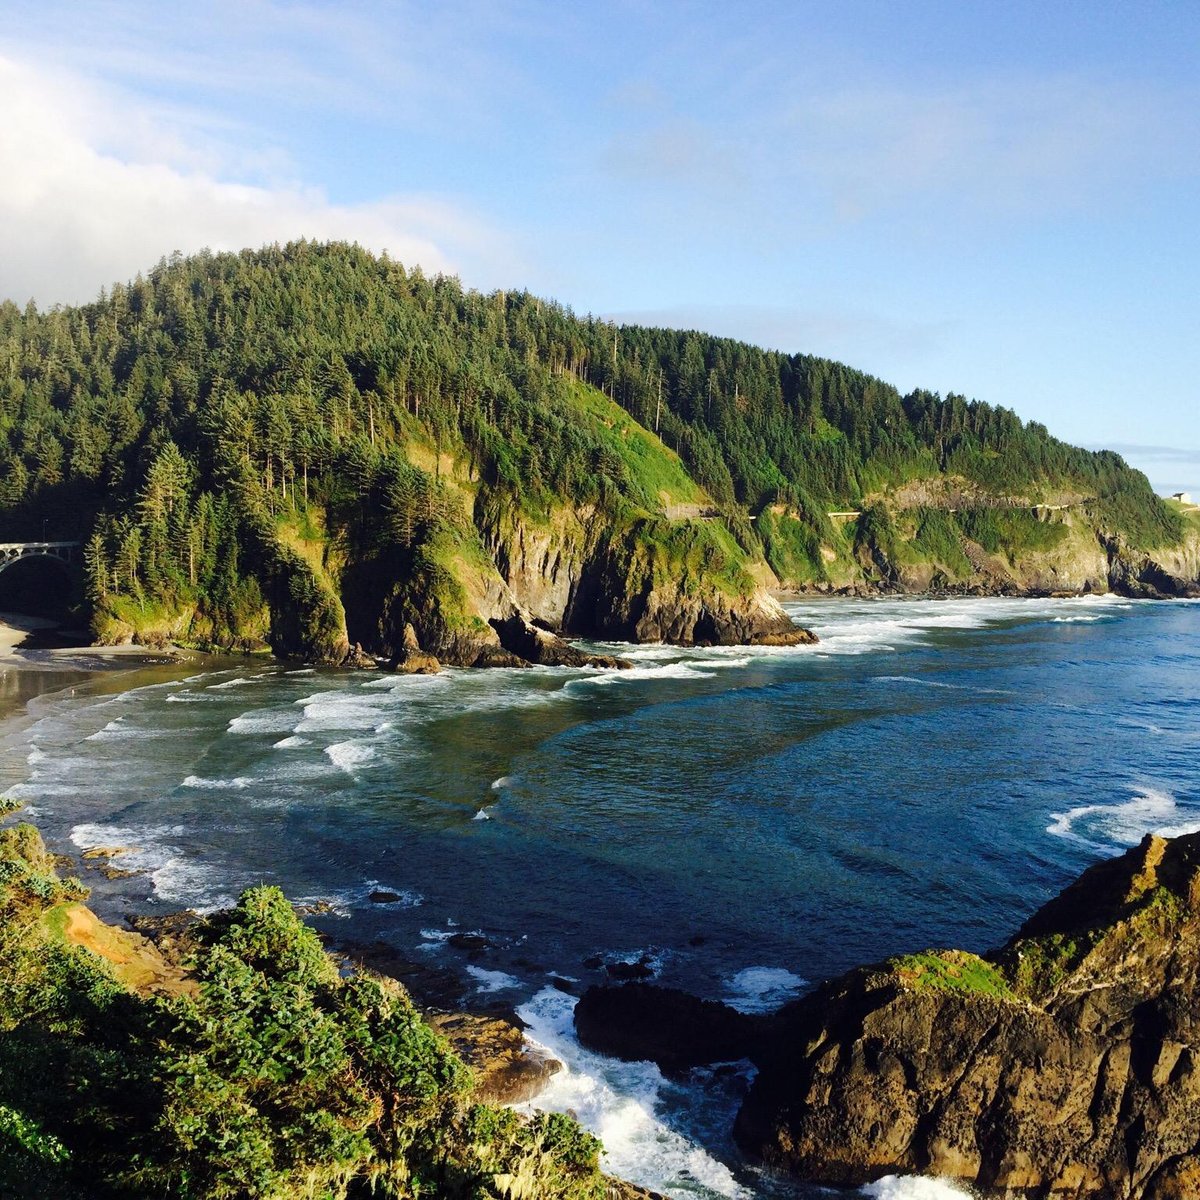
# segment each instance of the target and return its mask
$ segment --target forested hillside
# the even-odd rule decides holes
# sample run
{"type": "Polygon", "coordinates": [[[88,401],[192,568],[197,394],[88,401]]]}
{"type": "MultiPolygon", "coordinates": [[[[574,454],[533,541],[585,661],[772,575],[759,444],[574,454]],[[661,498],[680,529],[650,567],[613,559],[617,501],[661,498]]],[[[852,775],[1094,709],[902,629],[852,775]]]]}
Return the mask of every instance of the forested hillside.
{"type": "Polygon", "coordinates": [[[220,645],[264,645],[311,657],[336,657],[351,640],[390,654],[411,624],[422,645],[456,661],[476,661],[506,621],[534,622],[570,633],[707,642],[786,636],[786,622],[762,590],[777,583],[828,588],[903,584],[905,565],[926,564],[927,586],[994,586],[1001,566],[1077,541],[1145,550],[1179,545],[1185,526],[1116,455],[1075,450],[1004,409],[920,392],[904,396],[882,382],[821,358],[778,354],[695,333],[611,326],[521,292],[481,294],[350,246],[300,243],[253,252],[174,258],[90,305],[49,311],[0,305],[0,539],[78,538],[86,542],[87,600],[98,637],[167,636],[220,645]]]}

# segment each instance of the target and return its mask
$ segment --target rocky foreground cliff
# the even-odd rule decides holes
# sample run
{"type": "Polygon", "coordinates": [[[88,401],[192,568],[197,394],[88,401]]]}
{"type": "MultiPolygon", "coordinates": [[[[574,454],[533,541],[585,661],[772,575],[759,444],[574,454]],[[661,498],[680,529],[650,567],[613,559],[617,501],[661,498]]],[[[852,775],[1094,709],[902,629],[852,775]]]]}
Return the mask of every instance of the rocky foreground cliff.
{"type": "Polygon", "coordinates": [[[1182,1200],[1200,1195],[1200,1077],[1196,1048],[1200,1027],[1200,833],[1168,840],[1153,835],[1121,857],[1096,865],[1030,919],[1010,942],[987,957],[945,950],[896,958],[834,979],[768,1019],[756,1019],[664,989],[597,989],[580,1001],[579,1036],[595,1047],[630,1056],[657,1058],[667,1068],[748,1055],[760,1068],[736,1121],[735,1137],[749,1155],[780,1171],[820,1183],[849,1186],[892,1174],[932,1174],[969,1184],[988,1195],[1060,1200],[1182,1200]]]}

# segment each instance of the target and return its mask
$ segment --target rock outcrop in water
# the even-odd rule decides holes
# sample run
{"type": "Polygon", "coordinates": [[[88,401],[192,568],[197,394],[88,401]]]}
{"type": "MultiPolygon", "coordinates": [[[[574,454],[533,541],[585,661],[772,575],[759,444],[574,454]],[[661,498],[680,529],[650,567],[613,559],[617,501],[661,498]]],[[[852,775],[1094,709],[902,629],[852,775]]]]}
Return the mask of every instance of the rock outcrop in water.
{"type": "Polygon", "coordinates": [[[665,1071],[676,1071],[708,1063],[753,1057],[763,1041],[764,1024],[721,1003],[701,999],[683,991],[635,981],[621,986],[593,986],[586,991],[574,1009],[575,1030],[582,1045],[599,1053],[631,1061],[654,1061],[665,1071]]]}
{"type": "Polygon", "coordinates": [[[1097,865],[1027,922],[1012,941],[988,959],[954,952],[915,955],[852,972],[789,1007],[737,1120],[736,1136],[745,1149],[774,1167],[810,1180],[846,1186],[897,1172],[943,1175],[1009,1196],[1173,1200],[1200,1195],[1200,1076],[1196,1045],[1200,1013],[1200,833],[1168,841],[1153,835],[1120,858],[1097,865]]]}
{"type": "Polygon", "coordinates": [[[988,1195],[1058,1200],[1183,1200],[1200,1194],[1200,833],[1169,840],[1151,835],[1124,856],[1096,865],[1030,919],[1010,942],[986,958],[955,950],[908,955],[852,971],[769,1016],[746,1016],[726,1006],[646,984],[590,989],[575,1011],[579,1039],[600,1052],[658,1062],[667,1069],[748,1056],[759,1070],[736,1121],[735,1136],[747,1154],[780,1171],[820,1184],[852,1186],[893,1174],[931,1174],[964,1182],[988,1195]]]}

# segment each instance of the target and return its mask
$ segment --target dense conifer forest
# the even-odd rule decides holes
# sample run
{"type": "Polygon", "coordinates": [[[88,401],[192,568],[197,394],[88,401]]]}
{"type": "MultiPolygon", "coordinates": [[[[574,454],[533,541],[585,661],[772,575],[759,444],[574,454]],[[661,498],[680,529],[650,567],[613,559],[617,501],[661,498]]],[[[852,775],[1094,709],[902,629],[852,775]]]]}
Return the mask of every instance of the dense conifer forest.
{"type": "Polygon", "coordinates": [[[137,629],[147,613],[189,611],[193,638],[222,645],[266,640],[304,651],[334,638],[341,616],[313,562],[316,544],[324,564],[386,561],[388,575],[455,607],[436,578],[451,557],[478,558],[481,514],[511,512],[544,522],[561,505],[600,512],[654,550],[669,569],[723,577],[731,592],[753,590],[745,569],[765,557],[786,582],[821,582],[824,544],[837,543],[829,512],[865,510],[845,539],[851,549],[889,538],[888,496],[917,480],[952,480],[957,501],[926,505],[916,535],[958,562],[963,532],[1019,546],[1041,536],[1027,510],[1038,502],[1085,506],[1091,522],[1139,548],[1171,545],[1183,536],[1180,520],[1116,454],[1074,449],[1006,409],[920,391],[904,395],[882,381],[816,356],[783,354],[693,332],[614,326],[522,292],[479,293],[351,246],[302,243],[250,252],[174,257],[88,305],[44,311],[0,305],[0,540],[59,538],[86,542],[87,600],[101,634],[106,620],[137,629]],[[684,545],[669,548],[680,514],[694,519],[684,545]]]}

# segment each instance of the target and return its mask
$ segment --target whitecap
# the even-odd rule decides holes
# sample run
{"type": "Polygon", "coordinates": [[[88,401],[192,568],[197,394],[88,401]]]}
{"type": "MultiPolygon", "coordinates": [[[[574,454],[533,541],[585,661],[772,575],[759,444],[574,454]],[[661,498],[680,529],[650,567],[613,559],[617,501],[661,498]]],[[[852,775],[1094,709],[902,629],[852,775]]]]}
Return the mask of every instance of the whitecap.
{"type": "Polygon", "coordinates": [[[473,965],[467,965],[466,972],[478,982],[475,991],[481,994],[488,994],[515,989],[520,986],[520,981],[513,976],[501,971],[489,970],[473,965]]]}
{"type": "Polygon", "coordinates": [[[226,732],[237,735],[248,735],[270,733],[292,732],[295,722],[295,715],[289,710],[277,710],[266,709],[253,711],[234,718],[229,721],[226,732]]]}
{"type": "Polygon", "coordinates": [[[386,703],[386,697],[380,697],[377,703],[342,691],[315,694],[294,702],[303,708],[303,718],[292,730],[298,733],[351,730],[374,730],[385,713],[380,703],[386,703]]]}
{"type": "MultiPolygon", "coordinates": [[[[150,878],[159,899],[168,904],[183,905],[201,914],[205,914],[232,907],[236,902],[236,897],[222,888],[227,882],[226,873],[210,864],[176,853],[160,866],[150,872],[150,878]]],[[[128,861],[126,856],[122,856],[122,863],[128,861]]]]}
{"type": "Polygon", "coordinates": [[[183,781],[181,786],[194,789],[221,790],[240,790],[252,785],[254,780],[247,777],[235,777],[228,779],[222,779],[206,778],[194,775],[188,775],[183,781]]]}
{"type": "Polygon", "coordinates": [[[335,766],[348,773],[352,773],[358,768],[364,765],[375,757],[375,749],[360,742],[350,741],[345,741],[332,744],[324,749],[325,754],[335,766]]]}
{"type": "Polygon", "coordinates": [[[183,826],[136,826],[105,823],[82,823],[72,828],[69,839],[83,851],[103,847],[122,847],[121,868],[147,873],[156,896],[165,903],[189,907],[201,913],[210,912],[234,904],[234,898],[223,889],[227,882],[226,872],[196,858],[187,856],[173,843],[188,834],[183,826]]]}
{"type": "Polygon", "coordinates": [[[179,731],[132,727],[120,724],[121,717],[83,739],[89,742],[115,741],[136,739],[141,740],[168,737],[175,738],[179,737],[179,731]]]}
{"type": "Polygon", "coordinates": [[[618,683],[631,683],[649,680],[679,680],[713,678],[710,670],[703,670],[684,661],[676,661],[660,666],[637,666],[626,669],[607,670],[571,679],[564,686],[564,690],[571,691],[590,686],[606,686],[618,683]]]}
{"type": "Polygon", "coordinates": [[[477,821],[486,821],[491,819],[488,813],[484,808],[480,808],[473,817],[472,820],[477,821]]]}
{"type": "Polygon", "coordinates": [[[973,1193],[945,1179],[919,1176],[887,1176],[863,1187],[861,1194],[873,1200],[951,1200],[955,1198],[972,1197],[973,1193]]]}
{"type": "Polygon", "coordinates": [[[1135,845],[1148,833],[1156,833],[1167,838],[1200,831],[1200,819],[1178,821],[1183,815],[1175,798],[1167,792],[1152,788],[1143,788],[1128,801],[1110,804],[1094,804],[1079,806],[1062,813],[1051,813],[1051,824],[1046,827],[1047,833],[1102,851],[1122,849],[1135,845]]]}
{"type": "Polygon", "coordinates": [[[490,790],[497,791],[510,787],[513,781],[512,777],[506,775],[498,778],[493,781],[490,786],[490,790]]]}
{"type": "Polygon", "coordinates": [[[208,685],[209,690],[219,690],[228,689],[261,681],[262,677],[239,677],[241,676],[219,683],[208,685]]]}
{"type": "Polygon", "coordinates": [[[656,1113],[666,1081],[654,1063],[625,1063],[583,1050],[573,1033],[573,1012],[577,999],[547,986],[516,1011],[527,1026],[526,1037],[564,1064],[531,1105],[522,1106],[526,1112],[535,1108],[574,1113],[584,1126],[601,1138],[605,1149],[602,1164],[606,1171],[645,1187],[668,1194],[692,1195],[706,1191],[737,1200],[749,1200],[751,1193],[739,1185],[727,1166],[659,1120],[656,1113]]]}
{"type": "Polygon", "coordinates": [[[775,1010],[796,996],[807,983],[805,979],[783,968],[758,966],[743,969],[726,981],[727,992],[723,997],[725,1003],[743,1013],[765,1013],[775,1010]]]}
{"type": "Polygon", "coordinates": [[[273,744],[273,749],[285,749],[296,748],[311,744],[310,740],[296,735],[290,735],[273,744]]]}

